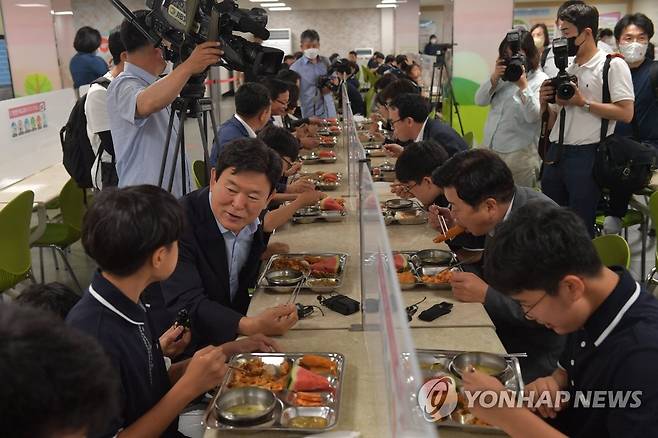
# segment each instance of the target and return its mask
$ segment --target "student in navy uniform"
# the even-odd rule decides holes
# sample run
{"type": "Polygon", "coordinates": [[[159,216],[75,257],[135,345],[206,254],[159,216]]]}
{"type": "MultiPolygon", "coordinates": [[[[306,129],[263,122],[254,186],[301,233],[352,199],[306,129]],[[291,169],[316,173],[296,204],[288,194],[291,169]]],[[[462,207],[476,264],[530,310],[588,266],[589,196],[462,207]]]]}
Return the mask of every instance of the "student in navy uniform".
{"type": "MultiPolygon", "coordinates": [[[[143,185],[104,192],[98,195],[85,217],[82,234],[82,242],[87,254],[95,260],[100,268],[79,303],[72,309],[67,318],[68,324],[96,338],[104,348],[121,378],[121,410],[119,415],[113,417],[106,431],[91,436],[145,437],[150,436],[179,437],[177,417],[184,407],[197,397],[220,383],[226,371],[225,359],[235,352],[260,348],[261,341],[266,341],[268,352],[275,345],[264,339],[248,340],[249,345],[235,343],[218,347],[210,346],[196,352],[192,359],[176,363],[167,368],[162,349],[170,349],[171,345],[161,345],[153,328],[147,309],[140,299],[143,291],[150,284],[167,278],[175,268],[178,258],[178,240],[184,225],[184,212],[173,196],[157,186],[143,185]]],[[[182,338],[181,342],[189,341],[189,336],[182,338]]]]}
{"type": "MultiPolygon", "coordinates": [[[[430,224],[436,231],[441,229],[438,223],[438,207],[448,207],[448,202],[443,193],[443,189],[434,184],[432,180],[432,172],[442,166],[449,158],[444,148],[432,140],[409,144],[397,160],[395,166],[396,182],[391,185],[391,191],[402,198],[415,198],[422,203],[425,208],[429,210],[429,218],[430,224]]],[[[450,249],[456,252],[460,261],[478,259],[484,247],[485,236],[474,236],[469,233],[465,233],[447,242],[450,249]]]]}
{"type": "MultiPolygon", "coordinates": [[[[433,140],[442,145],[451,157],[458,152],[467,150],[469,145],[448,125],[437,119],[430,119],[431,107],[429,100],[417,93],[404,93],[395,97],[388,106],[388,115],[394,131],[395,138],[401,142],[433,140]]],[[[403,147],[395,144],[389,144],[384,147],[391,155],[398,156],[402,153],[403,147]]]]}
{"type": "Polygon", "coordinates": [[[525,352],[529,357],[520,359],[521,369],[525,381],[532,380],[553,370],[564,347],[564,339],[545,327],[526,319],[518,303],[491,286],[486,275],[482,271],[482,265],[490,256],[486,249],[490,238],[495,235],[497,229],[513,212],[527,204],[538,205],[543,204],[556,205],[550,198],[530,188],[515,185],[511,171],[502,159],[492,151],[484,149],[475,149],[457,154],[432,173],[432,182],[443,189],[446,198],[450,204],[450,209],[438,207],[449,229],[458,224],[476,236],[485,236],[485,249],[481,263],[468,265],[464,272],[454,272],[450,280],[453,297],[463,302],[482,303],[495,326],[497,334],[508,352],[525,352]]]}
{"type": "Polygon", "coordinates": [[[267,335],[282,335],[297,322],[296,307],[291,304],[267,309],[255,316],[246,316],[250,301],[249,289],[255,287],[261,258],[266,248],[263,226],[259,217],[272,198],[282,170],[280,157],[259,139],[239,139],[228,144],[221,152],[216,167],[211,170],[210,185],[189,194],[181,199],[186,215],[186,228],[181,238],[178,266],[170,278],[161,283],[164,302],[172,315],[186,307],[192,318],[192,348],[232,341],[238,334],[249,335],[260,333],[267,335]]]}
{"type": "MultiPolygon", "coordinates": [[[[519,303],[528,319],[534,320],[560,334],[568,334],[566,347],[553,374],[525,385],[524,393],[533,395],[535,400],[548,396],[555,401],[558,390],[569,391],[571,403],[553,408],[545,404],[537,411],[547,422],[527,409],[507,408],[485,409],[478,405],[470,410],[475,416],[502,429],[511,436],[572,437],[654,437],[658,428],[658,387],[655,382],[658,359],[658,302],[633,279],[628,271],[621,267],[606,267],[602,265],[583,222],[576,214],[566,209],[547,206],[528,206],[517,211],[497,231],[488,248],[490,255],[485,264],[485,273],[493,285],[519,303]],[[604,391],[603,407],[573,407],[576,391],[604,391]],[[627,398],[627,406],[613,406],[612,397],[627,398]]],[[[501,391],[501,384],[495,379],[476,371],[463,375],[464,387],[467,391],[482,390],[501,391]]],[[[592,404],[597,398],[590,394],[592,404]]]]}
{"type": "Polygon", "coordinates": [[[82,438],[89,436],[90,432],[104,428],[108,420],[118,409],[118,376],[101,348],[95,340],[69,327],[52,311],[21,305],[0,303],[0,374],[2,381],[0,388],[0,432],[4,437],[19,438],[51,437],[82,438]]]}
{"type": "Polygon", "coordinates": [[[253,82],[242,85],[235,94],[235,100],[236,112],[234,116],[222,124],[219,128],[211,150],[210,160],[211,166],[215,166],[218,156],[226,144],[236,139],[243,138],[256,138],[258,132],[270,122],[272,101],[269,96],[269,91],[264,85],[253,82]]]}

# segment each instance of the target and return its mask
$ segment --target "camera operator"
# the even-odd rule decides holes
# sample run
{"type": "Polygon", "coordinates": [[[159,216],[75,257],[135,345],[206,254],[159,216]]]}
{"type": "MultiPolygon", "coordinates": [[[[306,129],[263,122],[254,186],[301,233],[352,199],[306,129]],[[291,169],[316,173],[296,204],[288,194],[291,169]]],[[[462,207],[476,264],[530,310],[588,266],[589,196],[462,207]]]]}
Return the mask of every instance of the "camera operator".
{"type": "MultiPolygon", "coordinates": [[[[157,79],[167,66],[161,49],[156,47],[129,20],[124,20],[120,31],[127,53],[127,59],[124,70],[109,86],[107,96],[108,113],[115,152],[117,173],[120,187],[143,184],[158,184],[164,148],[168,148],[164,184],[172,171],[177,133],[178,119],[174,120],[174,129],[169,144],[165,145],[171,105],[192,75],[201,73],[209,66],[218,62],[223,53],[217,42],[208,42],[198,45],[188,58],[163,79],[157,79]]],[[[180,156],[175,169],[175,177],[172,191],[175,196],[182,196],[183,183],[187,185],[188,192],[191,187],[191,172],[187,172],[187,180],[182,182],[180,156]]],[[[148,11],[142,10],[135,13],[139,24],[145,26],[145,17],[148,11]]]]}
{"type": "MultiPolygon", "coordinates": [[[[541,66],[544,72],[550,77],[555,77],[558,73],[559,70],[555,64],[555,56],[552,48],[550,45],[545,50],[542,59],[541,66]]],[[[558,8],[555,25],[556,30],[555,35],[557,37],[562,26],[560,15],[570,6],[578,4],[585,4],[585,2],[581,0],[567,0],[558,8]]],[[[570,66],[573,62],[573,57],[570,56],[568,63],[570,66]]]]}
{"type": "MultiPolygon", "coordinates": [[[[624,16],[615,26],[614,35],[618,43],[619,50],[630,67],[635,94],[634,117],[632,123],[616,123],[615,134],[627,137],[633,137],[638,141],[651,145],[658,150],[658,74],[651,72],[658,72],[658,63],[653,60],[653,46],[650,41],[654,34],[654,26],[651,20],[645,15],[641,13],[624,16]]],[[[605,210],[605,219],[603,229],[604,234],[618,234],[621,230],[621,219],[627,212],[629,202],[633,194],[621,190],[612,188],[610,192],[609,202],[605,210]]]]}
{"type": "Polygon", "coordinates": [[[538,91],[544,81],[549,78],[539,68],[540,56],[531,33],[524,30],[517,30],[509,33],[499,46],[499,55],[493,73],[490,78],[481,85],[475,96],[475,104],[482,106],[491,105],[486,124],[483,145],[491,149],[503,159],[512,172],[515,183],[520,186],[531,187],[536,186],[536,176],[539,166],[539,159],[536,150],[541,119],[538,91]]]}
{"type": "MultiPolygon", "coordinates": [[[[343,59],[335,65],[333,69],[335,70],[337,77],[341,83],[344,83],[346,87],[351,109],[353,114],[360,114],[365,116],[366,113],[364,100],[358,88],[351,79],[353,79],[358,67],[353,63],[346,59],[343,59]]],[[[338,91],[339,100],[342,105],[342,93],[338,91]]]]}
{"type": "Polygon", "coordinates": [[[300,92],[302,116],[304,118],[315,116],[323,118],[336,118],[336,111],[331,90],[327,87],[318,88],[318,81],[321,77],[326,76],[329,64],[327,59],[319,56],[320,42],[319,34],[314,30],[310,29],[303,31],[300,38],[301,42],[300,46],[304,54],[304,56],[295,62],[290,68],[301,76],[301,83],[300,92]]]}
{"type": "Polygon", "coordinates": [[[571,83],[555,83],[554,78],[544,82],[540,90],[541,113],[548,111],[548,126],[553,126],[550,136],[551,143],[544,158],[542,190],[558,204],[572,208],[585,222],[590,234],[594,237],[594,224],[600,189],[593,177],[593,167],[597,148],[600,141],[602,117],[610,120],[607,135],[613,134],[616,121],[630,122],[633,116],[634,93],[629,66],[621,59],[615,58],[611,60],[608,80],[611,103],[602,103],[603,69],[607,54],[597,48],[595,37],[597,31],[599,15],[595,7],[580,4],[568,7],[559,17],[562,22],[561,34],[567,39],[568,55],[575,55],[575,61],[564,71],[571,83]],[[554,98],[557,105],[548,105],[554,98]],[[559,98],[571,94],[569,99],[559,98]]]}

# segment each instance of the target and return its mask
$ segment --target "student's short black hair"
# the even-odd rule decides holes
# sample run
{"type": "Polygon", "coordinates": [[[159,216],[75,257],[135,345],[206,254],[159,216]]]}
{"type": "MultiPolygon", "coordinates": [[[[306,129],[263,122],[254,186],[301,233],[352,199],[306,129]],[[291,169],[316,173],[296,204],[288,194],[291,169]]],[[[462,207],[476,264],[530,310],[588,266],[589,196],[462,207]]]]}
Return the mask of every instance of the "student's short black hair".
{"type": "Polygon", "coordinates": [[[408,62],[408,59],[406,55],[400,54],[401,55],[397,55],[395,59],[398,66],[398,68],[402,69],[408,62]]]}
{"type": "Polygon", "coordinates": [[[568,0],[564,2],[558,7],[557,14],[557,18],[560,19],[560,15],[569,7],[573,5],[584,5],[586,1],[578,0],[568,0]]]}
{"type": "Polygon", "coordinates": [[[261,140],[268,146],[277,152],[282,157],[286,157],[293,161],[297,161],[300,147],[299,141],[289,131],[284,128],[278,127],[273,125],[269,125],[259,132],[258,137],[261,140]]]}
{"type": "Polygon", "coordinates": [[[535,29],[540,28],[542,31],[544,39],[544,47],[548,47],[550,43],[551,43],[547,26],[543,23],[537,23],[531,27],[530,32],[530,33],[534,32],[535,29]]]}
{"type": "Polygon", "coordinates": [[[411,93],[403,93],[394,98],[390,106],[397,109],[399,113],[399,119],[401,120],[410,117],[417,123],[424,123],[431,111],[431,105],[429,100],[419,94],[411,93]]]}
{"type": "Polygon", "coordinates": [[[216,179],[218,180],[224,170],[231,168],[235,168],[234,174],[246,171],[261,173],[266,176],[271,185],[270,189],[270,193],[272,193],[282,174],[282,165],[280,156],[260,139],[246,138],[241,138],[229,142],[224,148],[219,155],[216,167],[216,179]]]}
{"type": "Polygon", "coordinates": [[[385,59],[385,63],[391,63],[395,61],[396,59],[395,55],[389,54],[390,55],[386,55],[385,59]]]}
{"type": "Polygon", "coordinates": [[[77,52],[86,53],[93,53],[100,47],[101,43],[101,35],[98,30],[88,26],[83,26],[77,30],[75,35],[73,44],[74,48],[77,52]]]}
{"type": "Polygon", "coordinates": [[[633,14],[628,14],[623,17],[619,20],[615,26],[614,31],[614,35],[618,42],[625,28],[631,25],[634,25],[642,29],[647,35],[650,40],[654,35],[654,26],[652,20],[643,13],[637,13],[633,14]]]}
{"type": "Polygon", "coordinates": [[[107,425],[107,420],[118,414],[118,400],[119,388],[117,374],[100,345],[92,338],[68,326],[60,319],[45,311],[20,305],[0,303],[0,374],[2,381],[0,388],[0,430],[13,438],[46,438],[62,434],[86,430],[91,434],[101,432],[107,425]]]}
{"type": "Polygon", "coordinates": [[[307,40],[313,42],[311,41],[315,41],[320,42],[320,37],[317,31],[312,29],[308,29],[304,31],[303,31],[301,35],[300,36],[300,42],[303,42],[307,40]]]}
{"type": "Polygon", "coordinates": [[[293,57],[297,60],[301,58],[302,56],[303,58],[303,52],[299,51],[298,51],[294,53],[293,52],[293,57]]]}
{"type": "Polygon", "coordinates": [[[357,52],[353,50],[351,51],[349,51],[348,54],[351,55],[358,56],[357,52]]]}
{"type": "Polygon", "coordinates": [[[583,221],[577,214],[568,209],[536,202],[530,203],[511,214],[509,218],[498,227],[494,236],[488,240],[484,269],[485,278],[492,287],[508,295],[514,295],[524,290],[542,290],[551,295],[557,295],[559,282],[567,275],[596,276],[602,270],[602,265],[583,221]]]}
{"type": "Polygon", "coordinates": [[[574,4],[565,9],[559,16],[559,20],[573,24],[577,29],[580,34],[587,28],[590,28],[594,39],[595,39],[598,32],[599,13],[596,7],[585,4],[574,4]]]}
{"type": "Polygon", "coordinates": [[[127,51],[121,37],[120,31],[118,29],[111,32],[108,38],[108,47],[111,54],[114,66],[121,63],[121,53],[127,51]]]}
{"type": "Polygon", "coordinates": [[[242,85],[235,94],[235,101],[236,113],[241,116],[248,117],[254,117],[271,105],[271,102],[269,90],[262,84],[254,82],[249,82],[242,85]]]}
{"type": "Polygon", "coordinates": [[[277,73],[276,78],[278,79],[295,84],[299,80],[301,80],[301,76],[296,71],[292,70],[281,70],[277,73]]]}
{"type": "MultiPolygon", "coordinates": [[[[395,75],[391,74],[385,74],[387,75],[382,75],[375,83],[375,89],[380,91],[384,89],[390,84],[398,79],[395,75]]],[[[377,102],[380,104],[384,104],[384,102],[377,102]]]]}
{"type": "Polygon", "coordinates": [[[481,202],[488,198],[492,198],[501,203],[510,202],[514,195],[515,187],[512,173],[504,161],[493,152],[485,149],[474,149],[455,154],[442,166],[434,171],[432,178],[434,184],[442,188],[454,187],[460,199],[473,207],[477,207],[481,202]]]}
{"type": "Polygon", "coordinates": [[[603,28],[599,29],[597,38],[600,39],[613,36],[613,32],[611,29],[607,28],[603,28]]]}
{"type": "MultiPolygon", "coordinates": [[[[125,47],[125,49],[128,53],[132,53],[144,47],[152,45],[152,42],[137,29],[128,19],[124,19],[121,25],[120,30],[121,39],[125,47]]],[[[142,27],[146,27],[146,17],[149,11],[145,10],[138,10],[133,12],[137,21],[142,27]]]]}
{"type": "Polygon", "coordinates": [[[420,183],[424,177],[430,177],[433,171],[445,163],[449,157],[444,147],[432,140],[409,144],[405,147],[403,152],[398,158],[395,165],[396,179],[402,183],[413,182],[420,183]]]}
{"type": "Polygon", "coordinates": [[[285,55],[283,60],[284,62],[288,60],[293,59],[294,61],[295,57],[294,56],[289,54],[290,55],[285,55]]]}
{"type": "Polygon", "coordinates": [[[31,285],[21,292],[20,295],[16,298],[16,302],[20,304],[48,311],[64,320],[75,304],[79,301],[80,297],[67,286],[58,282],[53,282],[44,284],[35,284],[31,285]]]}
{"type": "Polygon", "coordinates": [[[82,243],[88,255],[95,260],[101,269],[115,275],[124,277],[129,276],[139,270],[158,248],[170,245],[179,239],[184,227],[184,211],[174,196],[159,187],[151,185],[139,185],[118,189],[104,190],[96,196],[92,205],[85,215],[82,232],[82,243]]]}
{"type": "Polygon", "coordinates": [[[378,51],[376,51],[375,53],[374,51],[373,58],[376,59],[385,59],[385,55],[382,53],[378,51]]]}
{"type": "Polygon", "coordinates": [[[276,100],[282,93],[289,92],[290,84],[282,80],[274,78],[267,78],[262,81],[262,83],[268,91],[269,97],[272,101],[276,100]]]}
{"type": "Polygon", "coordinates": [[[340,58],[340,54],[338,53],[332,53],[329,58],[330,62],[333,64],[336,59],[340,58]]]}
{"type": "Polygon", "coordinates": [[[418,86],[408,79],[401,79],[390,82],[380,93],[377,94],[376,98],[377,102],[381,105],[392,102],[394,100],[401,94],[409,93],[413,93],[418,94],[418,86]]]}

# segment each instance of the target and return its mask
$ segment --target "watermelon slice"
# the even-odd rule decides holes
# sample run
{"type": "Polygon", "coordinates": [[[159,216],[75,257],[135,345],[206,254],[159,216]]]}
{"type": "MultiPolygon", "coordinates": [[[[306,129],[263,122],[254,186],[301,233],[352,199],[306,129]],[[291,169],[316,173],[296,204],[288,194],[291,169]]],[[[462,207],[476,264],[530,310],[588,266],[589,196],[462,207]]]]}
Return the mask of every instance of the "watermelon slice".
{"type": "Polygon", "coordinates": [[[335,173],[323,173],[321,177],[322,181],[327,182],[337,182],[338,178],[337,174],[335,173]]]}
{"type": "Polygon", "coordinates": [[[319,154],[318,154],[320,158],[335,158],[336,156],[336,154],[332,151],[322,150],[324,151],[320,151],[319,154]]]}
{"type": "Polygon", "coordinates": [[[322,199],[320,202],[320,207],[322,210],[326,210],[343,211],[345,210],[344,204],[335,199],[330,197],[329,197],[322,199]]]}
{"type": "Polygon", "coordinates": [[[311,269],[312,273],[323,274],[337,274],[338,270],[340,266],[340,260],[339,256],[333,256],[329,257],[322,257],[318,262],[311,264],[311,269]]]}
{"type": "Polygon", "coordinates": [[[396,253],[394,256],[394,264],[395,268],[398,272],[402,272],[408,270],[409,266],[408,262],[408,258],[404,254],[396,253]]]}
{"type": "Polygon", "coordinates": [[[330,391],[332,388],[327,379],[324,377],[311,371],[305,369],[297,364],[294,364],[291,373],[291,379],[287,388],[292,391],[330,391]]]}

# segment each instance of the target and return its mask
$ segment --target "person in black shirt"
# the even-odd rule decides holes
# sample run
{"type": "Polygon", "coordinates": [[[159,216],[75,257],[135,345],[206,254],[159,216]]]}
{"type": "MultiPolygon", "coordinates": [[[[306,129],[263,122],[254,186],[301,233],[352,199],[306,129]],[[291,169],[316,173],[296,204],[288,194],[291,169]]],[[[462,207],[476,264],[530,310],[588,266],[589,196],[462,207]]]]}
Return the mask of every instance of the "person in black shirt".
{"type": "MultiPolygon", "coordinates": [[[[616,122],[615,134],[633,138],[638,141],[651,145],[658,150],[658,62],[654,61],[654,49],[650,41],[654,34],[654,24],[645,14],[637,13],[625,16],[615,25],[614,33],[619,46],[619,50],[630,67],[635,96],[634,109],[634,116],[631,123],[616,122]]],[[[614,187],[610,192],[609,202],[605,210],[606,216],[603,229],[605,234],[617,234],[621,231],[622,219],[628,211],[628,205],[633,194],[614,187]]]]}
{"type": "MultiPolygon", "coordinates": [[[[638,284],[623,267],[603,267],[582,220],[573,212],[563,208],[547,206],[528,206],[517,211],[500,227],[487,248],[489,253],[485,265],[485,273],[493,285],[519,303],[528,319],[534,320],[558,333],[568,335],[566,346],[555,371],[549,376],[537,379],[525,386],[524,397],[537,414],[525,408],[500,407],[487,410],[477,403],[470,410],[475,416],[502,429],[511,436],[572,437],[654,437],[658,428],[658,387],[655,383],[655,367],[658,360],[658,301],[638,284]]],[[[496,379],[472,370],[463,374],[464,390],[471,393],[476,390],[503,391],[502,384],[496,379]]]]}
{"type": "Polygon", "coordinates": [[[118,376],[99,344],[93,339],[67,326],[51,309],[35,308],[24,304],[0,304],[0,374],[2,381],[0,388],[0,429],[2,436],[14,438],[54,437],[81,438],[88,436],[90,432],[104,428],[108,420],[118,411],[118,376]]]}
{"type": "Polygon", "coordinates": [[[196,352],[192,359],[179,362],[167,367],[162,350],[170,346],[160,346],[147,307],[141,300],[141,295],[149,284],[166,279],[175,269],[178,258],[178,240],[183,231],[184,213],[179,203],[171,194],[156,186],[142,185],[103,192],[97,197],[85,217],[82,233],[82,243],[88,255],[96,261],[101,269],[95,275],[89,288],[67,317],[67,323],[97,339],[104,349],[121,378],[120,386],[121,406],[119,415],[111,415],[107,430],[90,433],[91,437],[108,437],[119,436],[124,438],[152,436],[179,437],[177,417],[187,404],[203,393],[221,383],[226,370],[225,360],[234,353],[262,348],[263,343],[269,352],[274,344],[264,337],[218,346],[209,346],[196,352]]]}

